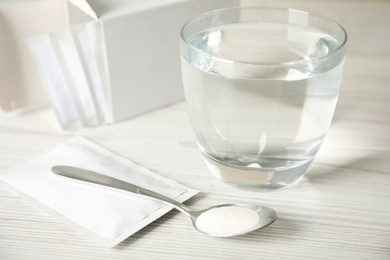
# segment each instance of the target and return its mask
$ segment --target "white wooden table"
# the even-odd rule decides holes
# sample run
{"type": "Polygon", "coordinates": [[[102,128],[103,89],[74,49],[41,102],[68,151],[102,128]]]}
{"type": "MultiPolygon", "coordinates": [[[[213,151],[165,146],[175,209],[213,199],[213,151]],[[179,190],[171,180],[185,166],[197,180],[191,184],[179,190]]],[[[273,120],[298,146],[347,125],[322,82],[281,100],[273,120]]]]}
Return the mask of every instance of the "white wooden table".
{"type": "Polygon", "coordinates": [[[81,135],[112,151],[156,172],[203,192],[189,200],[186,204],[201,208],[224,202],[239,201],[259,203],[272,207],[278,212],[279,218],[274,224],[265,229],[239,238],[221,239],[207,237],[195,231],[186,217],[176,211],[172,211],[112,249],[101,247],[42,210],[11,192],[4,186],[0,184],[0,260],[24,259],[208,259],[390,259],[390,25],[390,1],[380,0],[362,1],[358,0],[330,1],[249,1],[243,2],[304,9],[326,15],[338,20],[348,30],[349,38],[343,85],[333,124],[317,158],[302,181],[294,187],[270,192],[258,192],[235,189],[215,179],[204,164],[194,142],[184,103],[176,104],[114,125],[80,130],[75,132],[62,132],[46,118],[51,112],[50,108],[24,111],[8,114],[0,114],[0,171],[19,165],[75,135],[81,135]]]}

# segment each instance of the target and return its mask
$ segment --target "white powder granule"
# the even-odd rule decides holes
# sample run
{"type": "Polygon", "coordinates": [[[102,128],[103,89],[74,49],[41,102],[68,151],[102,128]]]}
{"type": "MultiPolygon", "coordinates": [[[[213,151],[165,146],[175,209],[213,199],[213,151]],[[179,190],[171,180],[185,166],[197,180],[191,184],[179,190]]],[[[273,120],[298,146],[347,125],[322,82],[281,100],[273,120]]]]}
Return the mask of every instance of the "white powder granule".
{"type": "Polygon", "coordinates": [[[200,231],[217,236],[231,236],[245,233],[251,231],[255,228],[259,221],[259,216],[256,211],[247,208],[236,206],[224,206],[220,207],[217,207],[202,213],[196,220],[196,226],[200,231]]]}

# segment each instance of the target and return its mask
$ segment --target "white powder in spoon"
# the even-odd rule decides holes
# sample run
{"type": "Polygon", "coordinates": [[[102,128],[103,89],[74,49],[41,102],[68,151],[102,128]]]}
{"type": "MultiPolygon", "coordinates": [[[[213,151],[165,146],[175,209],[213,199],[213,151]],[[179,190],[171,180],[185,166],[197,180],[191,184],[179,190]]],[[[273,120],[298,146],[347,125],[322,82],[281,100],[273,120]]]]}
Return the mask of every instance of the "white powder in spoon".
{"type": "Polygon", "coordinates": [[[245,233],[251,231],[255,228],[259,221],[259,216],[256,211],[247,208],[231,205],[233,206],[224,206],[211,209],[202,213],[197,219],[195,224],[198,229],[203,232],[217,236],[231,236],[245,233]]]}

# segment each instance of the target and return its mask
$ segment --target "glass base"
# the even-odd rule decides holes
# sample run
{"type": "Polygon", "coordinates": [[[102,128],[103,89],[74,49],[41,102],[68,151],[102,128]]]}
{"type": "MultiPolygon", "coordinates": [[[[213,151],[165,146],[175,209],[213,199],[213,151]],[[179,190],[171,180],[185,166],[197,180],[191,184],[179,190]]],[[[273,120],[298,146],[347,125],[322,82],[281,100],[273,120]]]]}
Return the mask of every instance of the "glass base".
{"type": "Polygon", "coordinates": [[[226,165],[208,156],[204,155],[203,157],[208,167],[215,177],[230,185],[242,188],[254,189],[271,190],[279,189],[297,183],[302,177],[312,162],[312,159],[308,160],[296,165],[292,165],[291,167],[285,167],[277,169],[263,168],[258,168],[254,170],[234,167],[226,165]]]}

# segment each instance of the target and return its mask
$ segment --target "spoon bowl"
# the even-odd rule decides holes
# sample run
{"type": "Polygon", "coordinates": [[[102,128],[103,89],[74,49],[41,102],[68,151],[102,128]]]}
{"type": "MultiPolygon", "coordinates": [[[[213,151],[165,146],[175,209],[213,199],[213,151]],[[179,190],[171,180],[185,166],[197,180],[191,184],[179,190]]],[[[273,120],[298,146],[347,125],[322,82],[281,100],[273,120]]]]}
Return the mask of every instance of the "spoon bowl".
{"type": "Polygon", "coordinates": [[[204,234],[215,237],[231,237],[243,235],[248,233],[268,226],[274,222],[277,218],[276,212],[271,208],[254,204],[245,204],[241,203],[237,204],[231,203],[227,204],[218,205],[202,210],[193,212],[192,217],[192,222],[195,229],[204,234]]]}
{"type": "Polygon", "coordinates": [[[55,166],[51,168],[53,173],[69,178],[81,181],[100,185],[129,192],[138,195],[161,201],[174,207],[186,215],[191,218],[194,228],[204,234],[215,237],[230,237],[242,235],[265,227],[273,223],[277,218],[277,214],[273,209],[255,204],[226,204],[214,206],[203,210],[196,210],[165,196],[155,192],[105,175],[81,168],[68,166],[55,166]]]}

